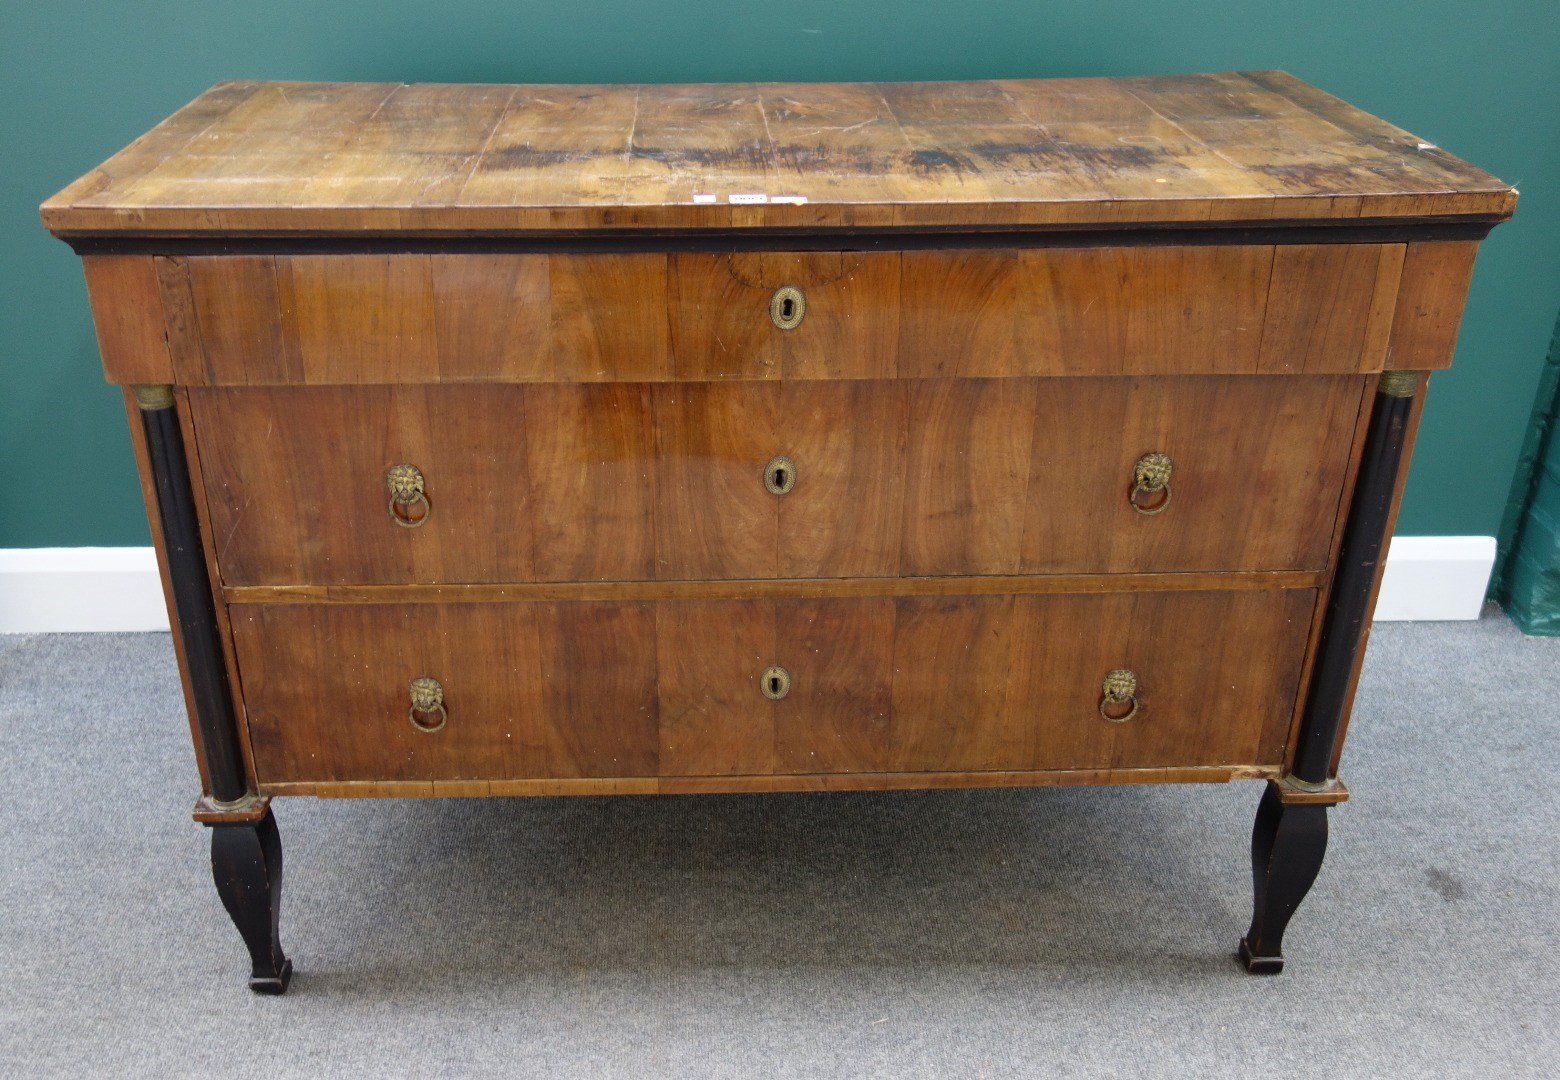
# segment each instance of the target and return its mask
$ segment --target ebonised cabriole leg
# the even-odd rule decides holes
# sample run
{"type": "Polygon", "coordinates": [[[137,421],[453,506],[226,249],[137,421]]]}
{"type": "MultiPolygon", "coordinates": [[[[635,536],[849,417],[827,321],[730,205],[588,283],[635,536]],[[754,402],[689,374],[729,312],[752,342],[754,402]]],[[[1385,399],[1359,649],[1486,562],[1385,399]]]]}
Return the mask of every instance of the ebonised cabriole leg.
{"type": "Polygon", "coordinates": [[[269,807],[255,824],[212,824],[212,867],[217,891],[249,951],[253,965],[249,986],[258,993],[281,994],[288,988],[293,966],[284,954],[279,939],[279,920],[283,867],[280,835],[269,807]]]}
{"type": "Polygon", "coordinates": [[[1254,893],[1254,913],[1251,925],[1240,943],[1239,954],[1248,971],[1255,974],[1275,974],[1283,970],[1282,937],[1291,919],[1317,877],[1324,858],[1328,831],[1326,804],[1284,804],[1277,785],[1270,785],[1261,798],[1252,837],[1252,858],[1254,893]]]}
{"type": "Polygon", "coordinates": [[[173,389],[165,385],[134,387],[156,493],[156,506],[196,725],[196,735],[205,769],[206,791],[198,802],[195,817],[212,829],[212,866],[217,889],[252,957],[251,990],[278,995],[287,989],[292,969],[279,944],[278,925],[282,870],[281,842],[268,799],[252,790],[245,768],[229,676],[224,658],[213,593],[202,546],[199,522],[173,389]]]}
{"type": "Polygon", "coordinates": [[[1347,792],[1332,771],[1356,670],[1365,646],[1376,585],[1392,519],[1394,498],[1404,461],[1415,396],[1423,379],[1416,371],[1390,371],[1379,377],[1353,495],[1338,553],[1336,574],[1329,590],[1297,737],[1287,774],[1269,783],[1260,803],[1253,832],[1254,915],[1250,928],[1240,943],[1239,955],[1250,973],[1275,974],[1283,969],[1282,935],[1317,876],[1326,851],[1328,807],[1346,799],[1347,792]]]}

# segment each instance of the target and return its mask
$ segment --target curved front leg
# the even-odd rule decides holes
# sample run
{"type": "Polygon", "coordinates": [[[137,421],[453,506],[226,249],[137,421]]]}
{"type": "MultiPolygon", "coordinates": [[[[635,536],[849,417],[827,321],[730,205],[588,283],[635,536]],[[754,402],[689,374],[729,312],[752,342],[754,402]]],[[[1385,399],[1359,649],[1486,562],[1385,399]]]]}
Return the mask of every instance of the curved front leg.
{"type": "Polygon", "coordinates": [[[1325,854],[1328,832],[1327,812],[1332,801],[1286,802],[1281,783],[1270,783],[1260,801],[1252,836],[1252,857],[1254,892],[1254,913],[1251,925],[1240,943],[1239,954],[1248,972],[1255,974],[1276,974],[1283,970],[1282,938],[1288,923],[1318,876],[1325,854]]]}
{"type": "Polygon", "coordinates": [[[262,816],[253,823],[211,823],[213,876],[221,899],[249,950],[252,961],[249,989],[264,994],[281,994],[287,990],[292,974],[292,962],[284,955],[279,939],[279,910],[283,871],[281,842],[273,814],[268,806],[262,816]]]}

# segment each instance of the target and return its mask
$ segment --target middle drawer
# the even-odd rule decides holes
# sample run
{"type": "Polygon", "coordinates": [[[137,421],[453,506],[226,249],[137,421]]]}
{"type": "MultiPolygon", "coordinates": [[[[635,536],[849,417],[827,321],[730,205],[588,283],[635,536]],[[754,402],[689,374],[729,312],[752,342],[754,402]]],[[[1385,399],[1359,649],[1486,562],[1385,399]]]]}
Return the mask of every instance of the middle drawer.
{"type": "Polygon", "coordinates": [[[1191,376],[859,381],[211,388],[189,391],[210,528],[226,585],[453,583],[1284,570],[1319,570],[1325,565],[1365,380],[1358,376],[1191,376]]]}

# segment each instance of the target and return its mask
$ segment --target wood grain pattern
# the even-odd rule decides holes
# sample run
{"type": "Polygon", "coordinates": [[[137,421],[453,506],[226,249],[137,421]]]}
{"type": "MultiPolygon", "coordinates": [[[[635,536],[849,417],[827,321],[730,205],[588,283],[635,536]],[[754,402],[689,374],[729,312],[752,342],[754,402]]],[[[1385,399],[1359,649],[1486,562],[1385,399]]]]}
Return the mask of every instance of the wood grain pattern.
{"type": "Polygon", "coordinates": [[[913,575],[938,573],[983,574],[1013,573],[1018,569],[1022,542],[1025,489],[1030,470],[1037,386],[1034,381],[976,380],[921,381],[912,386],[910,438],[906,458],[906,493],[903,520],[902,572],[913,575]]]}
{"type": "MultiPolygon", "coordinates": [[[[523,392],[525,458],[503,482],[510,491],[527,490],[536,579],[543,581],[573,581],[643,579],[655,576],[655,536],[653,528],[658,477],[649,387],[630,383],[529,386],[523,392]]],[[[490,526],[486,520],[471,520],[464,527],[480,530],[490,526]]],[[[500,431],[487,428],[480,438],[496,441],[500,431]]],[[[482,483],[456,475],[459,483],[482,483]]]]}
{"type": "MultiPolygon", "coordinates": [[[[704,254],[197,256],[186,259],[192,327],[179,336],[203,361],[179,363],[178,381],[199,384],[805,380],[1137,374],[1298,374],[1370,372],[1382,367],[1404,246],[1331,244],[1071,248],[1007,250],[704,254]],[[776,328],[767,311],[774,289],[788,283],[804,289],[807,315],[793,331],[776,328]]],[[[1423,298],[1425,339],[1446,320],[1456,281],[1445,296],[1423,298]]]]}
{"type": "Polygon", "coordinates": [[[1288,245],[1276,247],[1257,368],[1265,374],[1310,374],[1375,370],[1381,367],[1404,251],[1404,245],[1288,245]]]}
{"type": "Polygon", "coordinates": [[[200,335],[199,318],[188,268],[188,260],[181,256],[158,256],[154,260],[159,285],[163,331],[175,381],[181,382],[197,381],[204,364],[204,354],[200,335]],[[197,373],[193,381],[187,373],[197,373]]]}
{"type": "Polygon", "coordinates": [[[654,604],[539,604],[336,606],[286,605],[235,608],[234,631],[261,783],[538,779],[585,776],[958,772],[1272,766],[1257,757],[1266,732],[1289,724],[1314,592],[1264,592],[665,602],[654,604]],[[438,733],[419,732],[406,720],[407,682],[425,674],[442,682],[450,719],[438,733]],[[1100,679],[1117,666],[1135,670],[1140,686],[1138,717],[1121,725],[1099,717],[1100,679]],[[772,663],[788,668],[791,693],[774,702],[758,691],[759,676],[772,663]]]}
{"type": "Polygon", "coordinates": [[[898,354],[898,373],[908,378],[996,377],[1036,372],[1052,358],[1041,355],[1030,336],[1019,333],[1027,301],[1021,305],[1021,263],[1046,258],[1026,251],[971,251],[919,252],[902,257],[898,354]]]}
{"type": "MultiPolygon", "coordinates": [[[[240,391],[191,391],[190,402],[201,444],[209,520],[223,582],[230,584],[286,584],[300,579],[327,582],[470,581],[535,577],[532,524],[525,461],[524,401],[521,387],[448,387],[252,388],[240,391]],[[390,466],[405,463],[422,470],[430,509],[426,522],[416,529],[401,528],[391,519],[385,473],[390,466]]],[[[558,565],[555,545],[546,554],[558,565]]]]}
{"type": "Polygon", "coordinates": [[[789,578],[881,576],[897,574],[901,565],[901,525],[907,469],[905,452],[909,437],[909,384],[899,381],[864,381],[839,383],[789,382],[781,385],[779,451],[795,462],[797,488],[775,501],[778,515],[778,575],[789,578]]]}
{"type": "MultiPolygon", "coordinates": [[[[804,598],[775,602],[777,625],[775,662],[786,668],[793,679],[790,694],[773,704],[776,729],[774,766],[764,772],[851,772],[866,769],[894,755],[893,688],[897,669],[919,658],[899,653],[895,644],[896,601],[884,597],[844,602],[804,598]]],[[[710,773],[695,752],[668,757],[662,769],[667,773],[710,773]]],[[[711,736],[743,738],[742,733],[727,731],[711,736]]]]}
{"type": "Polygon", "coordinates": [[[756,252],[729,255],[677,254],[669,262],[673,286],[671,321],[677,376],[681,379],[857,379],[893,376],[897,367],[900,253],[810,253],[756,252]],[[806,315],[792,331],[776,327],[768,314],[773,291],[786,284],[800,288],[806,296],[806,315]]]}
{"type": "Polygon", "coordinates": [[[1399,300],[1392,323],[1387,368],[1402,370],[1435,370],[1450,367],[1478,244],[1471,242],[1410,243],[1404,263],[1399,300]]]}
{"type": "Polygon", "coordinates": [[[759,84],[648,86],[464,86],[237,82],[221,84],[42,206],[43,223],[58,233],[513,233],[522,231],[1100,224],[1509,215],[1516,192],[1487,173],[1280,72],[1251,72],[1130,79],[1015,80],[930,84],[759,84]]]}
{"type": "Polygon", "coordinates": [[[1254,763],[1273,732],[1286,730],[1297,706],[1298,675],[1315,594],[1288,592],[1281,594],[1188,594],[1162,598],[1140,592],[1087,600],[1063,596],[1024,598],[1022,616],[1015,620],[1014,676],[1035,713],[1069,716],[1074,722],[1033,729],[1032,760],[1109,768],[1254,763]],[[1099,678],[1117,666],[1134,670],[1139,680],[1140,716],[1121,725],[1098,720],[1099,678]],[[1059,672],[1077,673],[1069,679],[1057,678],[1059,672]]]}
{"type": "Polygon", "coordinates": [[[775,771],[779,750],[776,711],[760,689],[761,674],[777,660],[778,620],[774,602],[729,602],[657,603],[657,646],[660,711],[660,760],[664,771],[683,772],[690,760],[712,773],[753,774],[775,771]]]}
{"type": "Polygon", "coordinates": [[[1036,662],[1058,681],[1089,676],[1054,668],[1045,657],[1015,669],[1015,635],[1023,631],[1017,624],[1030,616],[1030,597],[995,597],[976,603],[957,597],[897,599],[893,636],[894,669],[891,710],[894,757],[905,768],[945,768],[976,771],[1024,767],[1033,745],[1028,726],[1033,717],[1027,682],[1014,683],[1018,670],[1028,679],[1036,662]]]}
{"type": "Polygon", "coordinates": [[[1020,569],[1033,573],[1128,573],[1225,569],[1321,569],[1326,566],[1338,508],[1338,493],[1347,475],[1365,381],[1355,376],[1322,376],[1298,378],[1235,378],[1039,380],[1031,466],[1021,506],[1025,514],[1020,569]],[[1170,505],[1154,516],[1139,514],[1128,500],[1137,459],[1150,452],[1168,453],[1173,465],[1170,505]]]}
{"type": "Polygon", "coordinates": [[[301,384],[307,379],[295,334],[288,329],[290,315],[283,307],[276,260],[269,256],[234,256],[188,259],[188,270],[195,309],[196,333],[202,353],[202,364],[180,368],[179,381],[189,384],[301,384]]]}
{"type": "Polygon", "coordinates": [[[664,380],[671,376],[672,360],[666,256],[655,254],[552,256],[548,262],[552,288],[552,354],[554,378],[583,381],[664,380]]]}
{"type": "Polygon", "coordinates": [[[550,263],[545,255],[432,255],[429,260],[436,337],[432,345],[439,379],[455,381],[529,381],[546,379],[554,373],[551,329],[547,315],[552,305],[550,263]]]}
{"type": "Polygon", "coordinates": [[[665,599],[842,598],[913,596],[977,596],[1070,593],[1089,594],[1144,591],[1163,592],[1223,590],[1254,591],[1317,588],[1326,582],[1326,572],[1302,571],[1294,572],[1254,572],[1028,575],[995,575],[972,577],[888,577],[512,583],[502,584],[460,584],[228,586],[221,593],[228,604],[340,603],[345,604],[427,603],[462,604],[525,602],[661,600],[665,599]]]}
{"type": "Polygon", "coordinates": [[[1260,370],[1259,352],[1274,256],[1272,247],[1142,248],[1061,249],[1025,252],[1019,263],[1019,290],[1027,300],[1017,325],[1022,356],[1046,357],[1036,373],[1078,375],[1138,373],[1255,372],[1260,370]]]}
{"type": "Polygon", "coordinates": [[[426,343],[437,341],[430,257],[407,255],[373,256],[325,255],[290,257],[276,261],[281,310],[288,315],[287,327],[294,334],[305,383],[320,385],[354,381],[353,373],[369,369],[376,372],[376,381],[394,383],[417,381],[426,343]]]}
{"type": "Polygon", "coordinates": [[[647,605],[481,605],[456,610],[426,605],[355,608],[330,606],[245,608],[235,617],[233,627],[257,772],[265,781],[421,780],[654,775],[658,754],[654,614],[647,605]],[[424,675],[441,681],[450,719],[440,732],[419,732],[408,719],[408,682],[424,675]]]}
{"type": "Polygon", "coordinates": [[[173,383],[176,379],[167,343],[160,284],[153,256],[91,256],[82,260],[103,369],[110,383],[173,383]]]}
{"type": "Polygon", "coordinates": [[[416,798],[450,796],[469,797],[749,793],[852,791],[894,791],[1032,786],[1079,786],[1109,784],[1152,784],[1225,783],[1241,779],[1274,779],[1279,774],[1273,766],[1129,769],[890,773],[754,775],[745,776],[576,778],[479,781],[406,781],[278,782],[262,784],[264,794],[337,798],[416,798]]]}
{"type": "MultiPolygon", "coordinates": [[[[358,189],[363,160],[342,154],[362,126],[370,124],[399,88],[395,84],[358,83],[333,86],[303,84],[261,87],[246,95],[237,87],[222,85],[216,88],[233,107],[209,118],[206,126],[159,147],[158,128],[143,138],[143,158],[161,157],[119,189],[111,183],[84,200],[89,203],[115,198],[116,190],[132,203],[178,209],[177,216],[193,231],[224,232],[230,227],[228,198],[211,199],[212,188],[223,188],[249,206],[293,207],[301,202],[367,204],[358,189]],[[334,160],[340,155],[341,170],[327,173],[319,165],[321,159],[334,160]]],[[[342,215],[345,228],[349,219],[371,215],[342,215]]],[[[116,171],[111,158],[104,171],[116,171]]],[[[410,178],[407,172],[383,174],[410,178]]],[[[197,100],[193,111],[203,112],[197,100]]]]}
{"type": "Polygon", "coordinates": [[[45,222],[52,211],[125,190],[170,159],[218,121],[233,119],[235,108],[259,92],[262,84],[257,82],[224,81],[216,85],[141,136],[101,165],[75,180],[50,200],[51,211],[44,212],[45,222]]]}
{"type": "Polygon", "coordinates": [[[767,492],[763,480],[766,464],[780,452],[779,385],[759,382],[739,384],[698,383],[654,387],[657,434],[655,522],[658,578],[773,577],[779,564],[778,497],[767,492]]]}
{"type": "Polygon", "coordinates": [[[191,390],[191,400],[205,452],[211,523],[223,582],[230,586],[433,584],[984,575],[1317,570],[1324,568],[1365,381],[1356,375],[1297,378],[938,379],[865,381],[283,388],[191,390]],[[384,470],[403,462],[422,470],[433,510],[419,529],[400,529],[389,516],[384,470]],[[1129,500],[1135,462],[1150,451],[1172,456],[1172,505],[1152,518],[1135,512],[1129,500]],[[780,454],[793,460],[797,485],[783,496],[764,489],[764,467],[780,454]]]}

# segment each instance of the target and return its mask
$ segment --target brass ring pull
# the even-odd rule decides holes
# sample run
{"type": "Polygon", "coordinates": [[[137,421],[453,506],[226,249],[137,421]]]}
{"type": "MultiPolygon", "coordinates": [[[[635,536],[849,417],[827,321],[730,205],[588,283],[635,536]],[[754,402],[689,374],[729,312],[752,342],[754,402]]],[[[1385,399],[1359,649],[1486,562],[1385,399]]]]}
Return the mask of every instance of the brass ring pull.
{"type": "Polygon", "coordinates": [[[1102,695],[1099,705],[1099,713],[1102,719],[1112,723],[1124,723],[1133,719],[1139,711],[1138,688],[1137,677],[1131,669],[1114,669],[1105,675],[1102,685],[1102,695]],[[1123,713],[1119,712],[1120,707],[1130,703],[1130,707],[1123,713]],[[1111,711],[1112,706],[1116,707],[1116,712],[1111,711]]]}
{"type": "Polygon", "coordinates": [[[781,330],[791,330],[796,328],[803,319],[806,309],[806,301],[802,290],[794,286],[786,285],[777,289],[771,297],[769,312],[774,325],[781,330]]]}
{"type": "Polygon", "coordinates": [[[764,483],[766,490],[775,495],[783,495],[791,491],[795,486],[797,469],[794,462],[786,456],[776,456],[765,466],[764,483]]]}
{"type": "Polygon", "coordinates": [[[790,673],[783,667],[775,665],[766,669],[761,676],[760,687],[761,691],[766,698],[773,701],[781,700],[790,692],[792,681],[790,673]]]}
{"type": "Polygon", "coordinates": [[[1171,480],[1173,467],[1170,455],[1160,452],[1154,452],[1143,455],[1134,466],[1134,483],[1128,498],[1134,510],[1141,514],[1150,516],[1163,512],[1169,505],[1171,498],[1171,480]]]}
{"type": "Polygon", "coordinates": [[[445,726],[448,716],[443,700],[443,687],[437,680],[429,677],[418,677],[409,683],[410,703],[408,717],[412,725],[418,730],[425,733],[436,732],[445,726]]]}
{"type": "Polygon", "coordinates": [[[397,524],[405,528],[419,528],[426,522],[431,511],[431,506],[425,494],[425,481],[422,473],[415,465],[400,464],[389,467],[384,476],[390,493],[389,516],[397,524]]]}

